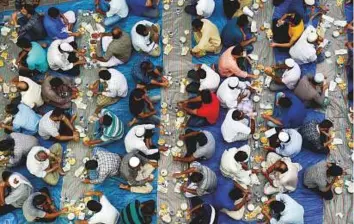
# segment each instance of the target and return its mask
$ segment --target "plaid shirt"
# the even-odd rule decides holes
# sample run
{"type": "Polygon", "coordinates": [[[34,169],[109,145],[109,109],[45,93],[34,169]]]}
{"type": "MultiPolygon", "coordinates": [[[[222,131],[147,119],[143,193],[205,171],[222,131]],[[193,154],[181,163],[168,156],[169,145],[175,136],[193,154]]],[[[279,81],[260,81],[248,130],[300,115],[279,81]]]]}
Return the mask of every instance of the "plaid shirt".
{"type": "Polygon", "coordinates": [[[31,17],[27,22],[26,24],[20,27],[19,32],[19,36],[21,36],[25,34],[27,32],[34,29],[34,27],[37,27],[39,23],[40,24],[42,23],[41,19],[41,15],[37,14],[39,13],[34,13],[31,17]]]}
{"type": "Polygon", "coordinates": [[[120,155],[106,151],[105,149],[99,147],[95,147],[93,150],[93,159],[97,161],[98,162],[98,166],[97,170],[98,174],[98,178],[94,180],[91,180],[90,183],[95,184],[101,183],[108,177],[115,176],[119,174],[119,170],[121,162],[121,158],[120,155]]]}
{"type": "Polygon", "coordinates": [[[322,151],[326,151],[325,147],[324,147],[322,139],[325,140],[324,138],[321,138],[321,134],[319,132],[317,127],[318,123],[319,122],[313,121],[310,122],[305,124],[301,127],[299,129],[299,133],[302,135],[305,147],[313,151],[321,152],[322,151]]]}

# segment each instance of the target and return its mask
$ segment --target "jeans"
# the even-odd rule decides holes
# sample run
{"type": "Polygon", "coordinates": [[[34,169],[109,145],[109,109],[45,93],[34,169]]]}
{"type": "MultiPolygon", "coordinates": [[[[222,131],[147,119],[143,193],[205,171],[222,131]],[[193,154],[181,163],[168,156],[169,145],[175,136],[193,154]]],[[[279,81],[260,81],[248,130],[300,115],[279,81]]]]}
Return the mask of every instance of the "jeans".
{"type": "Polygon", "coordinates": [[[121,17],[118,15],[113,15],[115,16],[107,17],[105,18],[104,23],[105,26],[111,26],[117,23],[121,20],[121,17]]]}
{"type": "Polygon", "coordinates": [[[109,11],[109,7],[110,7],[109,3],[104,0],[100,0],[99,3],[99,8],[104,12],[105,12],[109,11]]]}
{"type": "MultiPolygon", "coordinates": [[[[136,119],[138,120],[137,123],[138,124],[160,124],[160,117],[156,115],[152,115],[152,116],[142,119],[137,117],[136,119]]],[[[157,103],[161,100],[161,96],[160,95],[156,95],[156,96],[149,97],[152,103],[157,103]]]]}
{"type": "Polygon", "coordinates": [[[192,115],[188,121],[187,124],[187,126],[194,127],[201,127],[205,126],[210,125],[208,121],[205,118],[196,116],[194,115],[192,115]]]}
{"type": "Polygon", "coordinates": [[[0,206],[0,214],[1,216],[11,212],[15,210],[16,209],[18,209],[10,204],[9,205],[7,204],[2,205],[4,206],[0,206]]]}

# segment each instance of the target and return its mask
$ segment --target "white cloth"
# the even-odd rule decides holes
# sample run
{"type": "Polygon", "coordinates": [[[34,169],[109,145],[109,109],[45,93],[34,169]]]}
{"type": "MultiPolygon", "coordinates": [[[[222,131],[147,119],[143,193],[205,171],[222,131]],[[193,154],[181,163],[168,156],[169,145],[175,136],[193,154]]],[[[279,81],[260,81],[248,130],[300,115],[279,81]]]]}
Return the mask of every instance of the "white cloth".
{"type": "Polygon", "coordinates": [[[198,15],[203,17],[206,18],[207,18],[211,16],[213,12],[215,7],[215,3],[214,0],[199,0],[196,6],[196,11],[198,15]]]}
{"type": "Polygon", "coordinates": [[[34,146],[28,154],[26,164],[27,168],[31,174],[37,176],[35,177],[44,178],[47,174],[47,172],[45,170],[49,167],[50,163],[49,159],[48,159],[44,161],[39,161],[35,158],[36,154],[40,151],[44,151],[45,153],[50,154],[50,151],[47,149],[43,147],[39,146],[34,146]]]}
{"type": "MultiPolygon", "coordinates": [[[[64,17],[68,19],[69,24],[74,24],[76,21],[76,16],[74,11],[68,11],[64,13],[63,12],[64,17]]],[[[62,39],[63,42],[69,43],[75,41],[75,37],[74,36],[70,36],[65,39],[62,39]]],[[[68,31],[68,26],[65,26],[67,27],[63,28],[62,32],[65,32],[70,33],[70,31],[68,31]]]]}
{"type": "Polygon", "coordinates": [[[226,142],[231,143],[237,141],[246,140],[250,134],[251,133],[251,129],[249,126],[249,122],[247,118],[245,118],[239,121],[237,121],[232,118],[232,113],[237,109],[230,109],[227,114],[223,123],[221,127],[222,136],[226,142]]]}
{"type": "Polygon", "coordinates": [[[117,15],[122,18],[128,17],[127,16],[129,12],[128,6],[126,2],[126,0],[112,0],[109,2],[110,8],[108,12],[106,12],[106,16],[109,17],[113,17],[111,16],[117,15]]]}
{"type": "Polygon", "coordinates": [[[122,73],[115,69],[112,68],[107,70],[110,72],[111,76],[110,80],[106,81],[107,85],[107,86],[106,90],[102,92],[102,95],[113,98],[118,97],[126,97],[128,92],[128,86],[127,81],[125,77],[122,73]]]}
{"type": "Polygon", "coordinates": [[[303,224],[304,222],[304,210],[303,206],[302,206],[289,196],[285,194],[278,194],[275,196],[275,200],[283,202],[285,204],[285,208],[283,212],[281,212],[281,216],[279,220],[274,219],[273,217],[270,221],[271,224],[283,224],[287,223],[296,224],[303,224]]]}
{"type": "Polygon", "coordinates": [[[276,147],[276,153],[283,156],[292,157],[296,156],[301,150],[302,144],[302,137],[300,133],[297,130],[293,129],[284,129],[281,131],[283,131],[289,134],[290,137],[290,141],[283,143],[283,141],[277,149],[276,147]]]}
{"type": "Polygon", "coordinates": [[[115,224],[118,222],[120,214],[119,213],[117,209],[110,203],[106,197],[107,196],[102,195],[102,196],[100,199],[100,203],[102,206],[102,210],[97,213],[96,213],[88,220],[88,224],[115,224]]]}
{"type": "Polygon", "coordinates": [[[200,67],[206,72],[206,76],[204,79],[200,79],[200,84],[199,91],[205,90],[209,90],[213,92],[215,92],[218,88],[220,81],[220,77],[218,73],[217,73],[211,68],[205,64],[204,64],[200,67]]]}
{"type": "Polygon", "coordinates": [[[245,82],[239,81],[237,88],[231,89],[229,88],[228,83],[233,79],[239,79],[236,77],[229,77],[222,82],[217,91],[217,96],[219,100],[222,107],[231,109],[232,108],[236,108],[238,104],[237,99],[239,95],[244,92],[249,84],[249,82],[245,82]]]}
{"type": "Polygon", "coordinates": [[[27,82],[28,88],[26,91],[21,91],[21,102],[26,105],[30,107],[30,108],[42,106],[44,103],[41,94],[41,86],[30,79],[26,77],[20,76],[19,77],[19,81],[27,82]]]}
{"type": "Polygon", "coordinates": [[[313,32],[316,33],[316,29],[311,25],[309,25],[302,34],[298,41],[290,48],[289,53],[291,57],[295,60],[295,62],[299,64],[299,65],[313,62],[317,60],[317,56],[316,51],[314,44],[308,42],[307,39],[309,34],[313,32]]]}
{"type": "Polygon", "coordinates": [[[283,73],[282,77],[282,81],[287,87],[288,88],[292,90],[295,88],[300,78],[301,74],[301,70],[298,64],[296,62],[294,66],[294,67],[290,69],[288,69],[283,73]]]}
{"type": "Polygon", "coordinates": [[[53,111],[49,111],[42,117],[39,123],[39,126],[38,133],[42,138],[46,140],[50,138],[51,137],[55,137],[61,135],[59,134],[60,122],[53,121],[50,117],[53,111]]]}
{"type": "MultiPolygon", "coordinates": [[[[102,67],[114,67],[121,64],[125,64],[120,60],[118,59],[114,56],[113,56],[106,62],[97,61],[98,64],[102,67]]],[[[112,42],[113,38],[112,36],[105,36],[101,38],[102,49],[105,53],[106,52],[110,43],[112,42]]]]}
{"type": "MultiPolygon", "coordinates": [[[[235,211],[226,209],[225,208],[221,209],[221,212],[225,213],[227,215],[231,218],[235,220],[241,220],[243,217],[245,210],[245,206],[242,206],[239,210],[235,211]]],[[[237,200],[236,200],[234,204],[237,205],[242,202],[243,199],[241,198],[237,200]]]]}
{"type": "Polygon", "coordinates": [[[234,147],[224,151],[224,152],[221,159],[220,166],[221,173],[226,177],[233,179],[235,181],[240,184],[249,185],[251,184],[251,177],[252,171],[250,170],[245,170],[243,169],[241,164],[234,159],[235,154],[240,151],[247,153],[248,157],[245,162],[247,162],[249,158],[250,152],[250,147],[247,145],[245,145],[239,148],[234,147]]]}
{"type": "Polygon", "coordinates": [[[28,185],[28,186],[32,188],[32,186],[28,179],[23,176],[22,174],[14,172],[13,175],[12,173],[8,180],[9,184],[11,187],[16,189],[17,188],[22,184],[28,185]]]}
{"type": "Polygon", "coordinates": [[[152,23],[152,22],[146,20],[142,20],[142,21],[136,23],[133,27],[131,31],[131,37],[133,46],[136,51],[142,51],[148,53],[155,49],[156,48],[160,46],[151,40],[150,39],[150,34],[144,37],[136,32],[136,27],[140,24],[144,25],[145,26],[150,27],[155,24],[152,23]]]}
{"type": "MultiPolygon", "coordinates": [[[[68,61],[69,53],[65,52],[61,53],[59,50],[60,43],[61,44],[65,42],[66,41],[62,40],[57,39],[59,40],[54,40],[50,46],[49,46],[47,55],[47,59],[49,66],[52,70],[57,70],[61,69],[65,71],[72,69],[74,65],[70,62],[68,61]]],[[[72,48],[67,51],[69,52],[73,52],[74,50],[74,48],[72,48]]]]}
{"type": "Polygon", "coordinates": [[[136,130],[140,128],[144,128],[146,130],[150,130],[155,128],[155,125],[151,124],[144,124],[142,125],[137,125],[131,128],[127,134],[124,140],[124,142],[127,153],[129,153],[135,150],[138,150],[142,152],[146,155],[150,155],[158,152],[158,149],[149,149],[146,145],[144,141],[144,136],[138,137],[136,135],[136,130]]]}

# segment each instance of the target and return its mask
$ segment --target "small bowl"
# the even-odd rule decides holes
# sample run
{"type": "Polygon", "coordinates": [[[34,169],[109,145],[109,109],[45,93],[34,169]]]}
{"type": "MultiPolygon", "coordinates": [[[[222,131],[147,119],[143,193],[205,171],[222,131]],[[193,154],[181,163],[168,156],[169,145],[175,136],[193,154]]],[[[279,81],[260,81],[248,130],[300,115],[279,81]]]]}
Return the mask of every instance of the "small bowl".
{"type": "Polygon", "coordinates": [[[11,94],[12,93],[16,93],[17,91],[17,87],[15,86],[11,86],[10,89],[11,94]]]}
{"type": "Polygon", "coordinates": [[[85,209],[86,207],[85,203],[80,203],[78,207],[79,210],[81,211],[85,209]]]}
{"type": "Polygon", "coordinates": [[[167,142],[163,139],[159,139],[158,141],[158,145],[162,146],[167,142]]]}
{"type": "Polygon", "coordinates": [[[188,30],[184,30],[184,34],[187,35],[191,32],[188,30]]]}
{"type": "Polygon", "coordinates": [[[170,38],[167,37],[163,38],[162,42],[164,45],[168,44],[169,40],[169,39],[170,38]]]}
{"type": "Polygon", "coordinates": [[[73,220],[75,219],[75,214],[73,213],[69,213],[67,216],[68,220],[72,221],[73,220]]]}
{"type": "Polygon", "coordinates": [[[178,140],[176,144],[178,147],[183,147],[184,143],[182,140],[178,140]]]}
{"type": "Polygon", "coordinates": [[[186,203],[182,203],[180,206],[180,207],[182,211],[186,211],[188,208],[188,204],[186,203]]]}
{"type": "Polygon", "coordinates": [[[168,171],[166,169],[162,169],[160,172],[161,176],[166,177],[168,175],[168,171]]]}
{"type": "Polygon", "coordinates": [[[258,3],[254,3],[252,6],[252,7],[254,10],[258,10],[259,8],[259,4],[258,3]]]}
{"type": "Polygon", "coordinates": [[[186,42],[187,41],[186,37],[182,36],[183,37],[179,37],[181,38],[179,39],[182,44],[186,42]]]}
{"type": "Polygon", "coordinates": [[[253,74],[258,76],[259,74],[260,76],[260,71],[257,69],[256,68],[253,72],[253,74]]]}
{"type": "Polygon", "coordinates": [[[256,102],[256,103],[260,101],[260,96],[256,95],[253,97],[253,101],[256,102]]]}
{"type": "Polygon", "coordinates": [[[261,198],[261,202],[264,203],[267,201],[268,201],[268,197],[266,196],[262,196],[261,198]]]}
{"type": "Polygon", "coordinates": [[[81,78],[75,78],[75,83],[76,85],[80,85],[82,82],[81,78]]]}
{"type": "Polygon", "coordinates": [[[164,6],[164,10],[166,10],[166,11],[170,9],[170,5],[168,4],[164,4],[163,8],[164,6]]]}
{"type": "Polygon", "coordinates": [[[326,51],[325,53],[325,57],[328,58],[332,56],[332,55],[330,51],[326,51]]]}
{"type": "Polygon", "coordinates": [[[339,84],[343,82],[343,79],[338,77],[336,79],[335,77],[335,81],[338,85],[339,84]]]}
{"type": "Polygon", "coordinates": [[[258,133],[254,133],[253,136],[254,141],[255,140],[259,140],[260,136],[260,134],[258,133]]]}
{"type": "Polygon", "coordinates": [[[339,31],[335,30],[335,32],[334,30],[332,34],[333,36],[334,37],[336,38],[339,37],[340,34],[339,31]]]}
{"type": "Polygon", "coordinates": [[[336,187],[335,189],[334,187],[334,192],[339,195],[340,194],[344,193],[343,192],[343,188],[341,187],[336,187]]]}
{"type": "Polygon", "coordinates": [[[261,167],[264,168],[266,167],[266,162],[264,161],[262,162],[261,163],[261,167]]]}
{"type": "Polygon", "coordinates": [[[179,6],[183,6],[184,2],[184,0],[178,0],[177,5],[179,6]]]}
{"type": "Polygon", "coordinates": [[[161,107],[162,109],[167,108],[168,104],[166,102],[162,102],[161,105],[161,107]]]}
{"type": "Polygon", "coordinates": [[[248,210],[252,212],[253,210],[254,212],[255,206],[252,204],[248,204],[247,207],[248,210]]]}
{"type": "Polygon", "coordinates": [[[93,92],[90,90],[86,92],[86,94],[88,97],[92,97],[93,96],[93,92]]]}
{"type": "Polygon", "coordinates": [[[170,215],[168,214],[165,215],[161,217],[161,218],[164,223],[171,223],[172,219],[170,215]]]}

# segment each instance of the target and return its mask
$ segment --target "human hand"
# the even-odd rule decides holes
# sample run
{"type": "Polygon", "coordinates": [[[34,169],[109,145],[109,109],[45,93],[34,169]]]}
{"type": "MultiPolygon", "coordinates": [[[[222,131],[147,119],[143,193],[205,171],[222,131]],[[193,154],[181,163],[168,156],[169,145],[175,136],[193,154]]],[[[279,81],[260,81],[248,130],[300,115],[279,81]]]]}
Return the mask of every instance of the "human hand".
{"type": "Polygon", "coordinates": [[[68,208],[67,207],[63,208],[60,212],[61,214],[66,213],[68,212],[68,208]]]}
{"type": "Polygon", "coordinates": [[[71,34],[73,35],[72,36],[76,37],[80,37],[82,34],[79,32],[75,32],[71,34]]]}
{"type": "Polygon", "coordinates": [[[270,116],[266,114],[262,114],[261,117],[264,119],[269,119],[270,117],[270,116]]]}
{"type": "Polygon", "coordinates": [[[270,42],[270,47],[275,48],[273,47],[277,47],[277,43],[272,42],[271,44],[270,42]]]}

